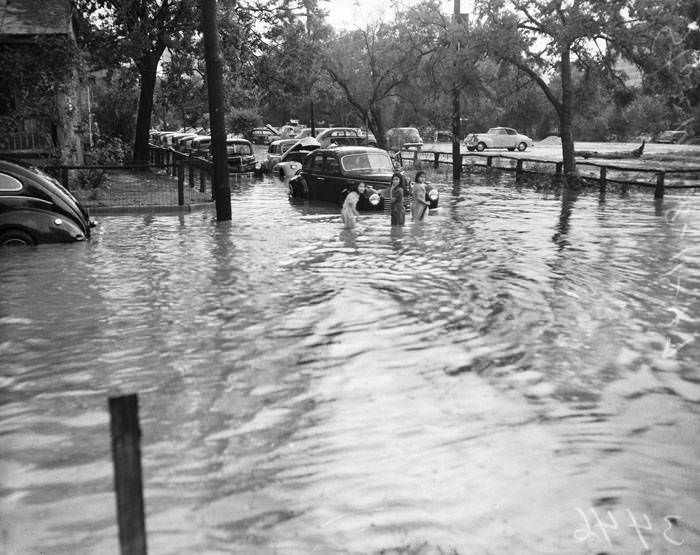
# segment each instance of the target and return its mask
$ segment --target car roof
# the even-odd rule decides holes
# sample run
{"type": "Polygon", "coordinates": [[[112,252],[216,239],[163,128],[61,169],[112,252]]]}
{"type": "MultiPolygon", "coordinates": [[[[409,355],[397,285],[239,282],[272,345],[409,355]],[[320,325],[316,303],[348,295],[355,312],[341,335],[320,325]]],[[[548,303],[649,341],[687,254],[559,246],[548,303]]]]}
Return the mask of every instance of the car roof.
{"type": "Polygon", "coordinates": [[[374,153],[383,153],[389,156],[386,151],[378,148],[373,147],[357,146],[338,146],[338,147],[318,149],[314,152],[349,154],[374,153]]]}

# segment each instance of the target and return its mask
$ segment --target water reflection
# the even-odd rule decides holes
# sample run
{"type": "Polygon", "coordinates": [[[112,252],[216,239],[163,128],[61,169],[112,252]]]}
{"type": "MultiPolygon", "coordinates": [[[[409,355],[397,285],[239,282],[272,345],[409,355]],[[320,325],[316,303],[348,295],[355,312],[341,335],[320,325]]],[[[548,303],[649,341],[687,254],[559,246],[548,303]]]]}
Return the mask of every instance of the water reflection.
{"type": "Polygon", "coordinates": [[[694,524],[700,515],[697,436],[700,389],[698,330],[700,263],[695,200],[671,196],[656,204],[647,193],[608,196],[603,207],[595,193],[510,186],[503,176],[470,176],[441,184],[441,207],[422,224],[391,228],[388,214],[363,214],[357,229],[343,230],[337,206],[287,200],[285,184],[270,179],[237,184],[232,196],[233,221],[217,223],[209,210],[189,214],[104,217],[92,242],[1,255],[3,295],[0,299],[0,434],[0,518],[6,552],[100,553],[117,551],[106,406],[107,395],[137,391],[141,397],[148,539],[152,553],[370,553],[408,545],[470,553],[553,553],[638,552],[643,549],[627,511],[653,525],[643,536],[653,552],[697,553],[700,537],[694,524]],[[584,519],[609,510],[620,526],[607,530],[613,548],[597,528],[581,542],[584,519]],[[679,516],[665,537],[668,514],[679,516]]]}

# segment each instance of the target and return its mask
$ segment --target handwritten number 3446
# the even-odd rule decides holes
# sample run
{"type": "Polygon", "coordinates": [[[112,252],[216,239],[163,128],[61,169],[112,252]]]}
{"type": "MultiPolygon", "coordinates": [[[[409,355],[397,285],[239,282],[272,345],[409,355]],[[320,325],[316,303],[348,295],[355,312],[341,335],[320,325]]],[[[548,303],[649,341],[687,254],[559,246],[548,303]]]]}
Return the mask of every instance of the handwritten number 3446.
{"type": "MultiPolygon", "coordinates": [[[[610,511],[606,511],[607,516],[602,519],[594,507],[590,509],[592,517],[590,522],[585,512],[581,509],[577,507],[577,511],[583,519],[584,527],[576,530],[573,537],[580,542],[584,542],[591,538],[598,538],[600,533],[610,548],[612,544],[608,531],[611,530],[618,530],[619,526],[614,516],[610,511]],[[594,532],[594,528],[598,530],[598,533],[594,532]]],[[[645,550],[649,548],[647,542],[642,533],[645,530],[651,533],[653,528],[649,518],[646,514],[642,514],[643,522],[639,523],[632,510],[626,509],[626,513],[630,523],[626,526],[635,530],[640,541],[645,550]]],[[[677,540],[672,537],[672,531],[680,519],[678,515],[668,515],[664,516],[665,528],[663,532],[663,536],[666,541],[675,546],[679,546],[683,544],[683,540],[677,540]]]]}

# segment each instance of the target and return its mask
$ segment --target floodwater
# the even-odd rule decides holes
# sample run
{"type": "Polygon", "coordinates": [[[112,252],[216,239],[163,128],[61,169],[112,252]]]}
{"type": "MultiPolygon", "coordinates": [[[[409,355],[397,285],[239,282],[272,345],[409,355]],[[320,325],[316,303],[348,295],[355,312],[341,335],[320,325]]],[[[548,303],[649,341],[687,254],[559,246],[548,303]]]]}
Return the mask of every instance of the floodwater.
{"type": "Polygon", "coordinates": [[[139,393],[148,548],[151,554],[355,554],[378,553],[541,554],[697,554],[700,550],[700,326],[700,202],[696,196],[670,195],[656,204],[649,190],[599,199],[597,191],[568,197],[513,186],[510,178],[473,177],[456,186],[440,183],[441,205],[424,223],[391,230],[388,214],[365,214],[357,230],[342,230],[338,207],[317,203],[289,204],[284,184],[274,180],[252,181],[232,188],[232,222],[216,223],[213,208],[180,214],[102,216],[90,243],[0,252],[0,554],[103,554],[119,552],[107,404],[108,396],[139,393]]]}

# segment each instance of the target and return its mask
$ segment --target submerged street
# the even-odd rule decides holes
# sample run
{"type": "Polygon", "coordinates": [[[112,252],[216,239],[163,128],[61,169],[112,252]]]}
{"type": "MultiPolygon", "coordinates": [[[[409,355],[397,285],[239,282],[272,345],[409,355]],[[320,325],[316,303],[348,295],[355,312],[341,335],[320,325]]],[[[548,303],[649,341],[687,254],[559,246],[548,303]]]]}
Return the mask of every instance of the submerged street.
{"type": "Polygon", "coordinates": [[[388,214],[363,214],[356,230],[343,230],[339,205],[287,200],[286,184],[271,178],[232,183],[232,222],[217,223],[211,206],[186,214],[102,215],[89,243],[45,246],[1,253],[0,372],[0,544],[2,553],[96,554],[118,552],[107,397],[139,393],[148,548],[152,554],[360,554],[422,546],[460,553],[615,553],[696,554],[700,549],[700,372],[699,368],[700,206],[695,196],[670,191],[656,204],[650,191],[631,191],[625,199],[610,193],[602,204],[594,191],[568,197],[513,187],[511,177],[469,176],[459,185],[440,183],[440,206],[422,223],[391,229],[388,214]]]}

